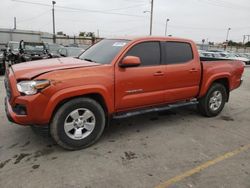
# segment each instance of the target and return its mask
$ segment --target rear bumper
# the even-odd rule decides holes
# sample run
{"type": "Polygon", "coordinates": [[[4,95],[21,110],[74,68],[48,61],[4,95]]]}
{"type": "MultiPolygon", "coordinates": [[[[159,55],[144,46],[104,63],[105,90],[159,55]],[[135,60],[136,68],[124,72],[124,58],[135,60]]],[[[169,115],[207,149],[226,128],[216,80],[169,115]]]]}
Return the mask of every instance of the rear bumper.
{"type": "Polygon", "coordinates": [[[239,88],[243,83],[243,79],[241,79],[239,84],[235,89],[239,88]]]}
{"type": "Polygon", "coordinates": [[[241,79],[239,87],[242,85],[243,81],[243,79],[241,79]]]}

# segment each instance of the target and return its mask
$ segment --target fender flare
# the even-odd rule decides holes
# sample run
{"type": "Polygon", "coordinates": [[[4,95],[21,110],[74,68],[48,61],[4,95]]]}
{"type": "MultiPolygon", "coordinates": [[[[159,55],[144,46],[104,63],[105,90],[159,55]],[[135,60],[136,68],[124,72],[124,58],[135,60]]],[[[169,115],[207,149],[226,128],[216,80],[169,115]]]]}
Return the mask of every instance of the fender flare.
{"type": "Polygon", "coordinates": [[[222,73],[224,74],[219,73],[221,74],[216,74],[208,78],[205,82],[206,83],[203,83],[201,88],[200,91],[198,98],[200,98],[204,96],[207,92],[213,83],[217,80],[222,79],[226,79],[228,80],[229,88],[228,88],[230,92],[231,84],[231,78],[230,80],[231,74],[229,73],[222,73]]]}
{"type": "Polygon", "coordinates": [[[62,102],[68,99],[83,96],[83,95],[98,94],[103,98],[108,111],[108,113],[112,113],[114,110],[114,106],[112,98],[115,98],[112,96],[110,96],[110,92],[108,92],[108,89],[103,86],[99,85],[87,85],[83,86],[76,86],[63,89],[55,93],[49,100],[46,108],[44,113],[44,117],[48,117],[49,121],[51,119],[57,106],[62,102]]]}

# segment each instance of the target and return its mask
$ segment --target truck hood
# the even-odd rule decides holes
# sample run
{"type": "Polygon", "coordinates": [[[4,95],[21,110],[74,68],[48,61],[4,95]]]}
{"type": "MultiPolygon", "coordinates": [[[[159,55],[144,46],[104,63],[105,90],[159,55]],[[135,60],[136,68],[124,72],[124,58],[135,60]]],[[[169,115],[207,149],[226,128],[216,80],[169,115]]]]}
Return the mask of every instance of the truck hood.
{"type": "Polygon", "coordinates": [[[17,80],[33,79],[33,78],[48,72],[52,72],[52,71],[68,69],[86,67],[94,66],[98,66],[101,64],[86,61],[70,57],[68,58],[63,58],[51,59],[35,61],[22,63],[11,66],[11,68],[17,80]]]}

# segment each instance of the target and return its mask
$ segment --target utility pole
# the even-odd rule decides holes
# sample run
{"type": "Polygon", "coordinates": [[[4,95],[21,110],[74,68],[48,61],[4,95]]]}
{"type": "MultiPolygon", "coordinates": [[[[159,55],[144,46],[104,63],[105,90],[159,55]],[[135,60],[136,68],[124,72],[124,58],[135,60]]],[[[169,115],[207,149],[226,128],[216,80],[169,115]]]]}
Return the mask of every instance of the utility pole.
{"type": "Polygon", "coordinates": [[[244,53],[246,50],[245,41],[247,37],[248,39],[247,43],[248,42],[249,42],[250,35],[243,35],[243,44],[242,42],[244,49],[244,53]]]}
{"type": "Polygon", "coordinates": [[[246,42],[249,42],[250,35],[243,35],[243,46],[245,43],[245,39],[248,38],[248,41],[246,42]]]}
{"type": "Polygon", "coordinates": [[[153,21],[153,12],[154,4],[154,0],[151,0],[151,9],[150,14],[151,12],[150,19],[150,37],[152,35],[153,21]]]}
{"type": "Polygon", "coordinates": [[[228,28],[227,31],[226,42],[228,42],[229,32],[231,29],[232,28],[228,28]]]}
{"type": "Polygon", "coordinates": [[[16,30],[16,17],[14,17],[14,30],[16,30]]]}
{"type": "Polygon", "coordinates": [[[52,9],[52,13],[53,23],[53,43],[56,43],[56,39],[55,28],[55,20],[54,9],[54,5],[57,3],[54,1],[52,1],[52,7],[53,5],[52,9]]]}
{"type": "Polygon", "coordinates": [[[225,51],[227,48],[229,40],[228,42],[229,35],[229,31],[232,29],[230,28],[228,28],[227,31],[226,39],[226,43],[224,49],[225,51]]]}
{"type": "Polygon", "coordinates": [[[170,20],[168,17],[166,20],[165,32],[165,36],[167,36],[167,28],[168,30],[167,26],[168,28],[168,23],[170,20]]]}

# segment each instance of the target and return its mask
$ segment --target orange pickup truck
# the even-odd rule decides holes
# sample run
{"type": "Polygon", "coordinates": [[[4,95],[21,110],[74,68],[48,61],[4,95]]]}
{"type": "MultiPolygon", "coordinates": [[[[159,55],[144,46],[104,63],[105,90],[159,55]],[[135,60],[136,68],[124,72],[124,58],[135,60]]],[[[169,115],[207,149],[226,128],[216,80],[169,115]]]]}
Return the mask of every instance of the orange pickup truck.
{"type": "Polygon", "coordinates": [[[50,134],[59,145],[70,150],[85,148],[96,142],[111,118],[126,118],[134,115],[163,110],[188,105],[196,104],[201,114],[210,117],[218,115],[228,101],[230,92],[240,86],[244,67],[241,61],[200,59],[195,43],[187,39],[156,37],[145,37],[143,38],[129,38],[105,39],[92,46],[76,58],[63,58],[43,60],[34,62],[28,62],[11,66],[6,73],[5,84],[7,95],[5,102],[7,116],[9,120],[18,124],[40,127],[49,127],[50,134]]]}

